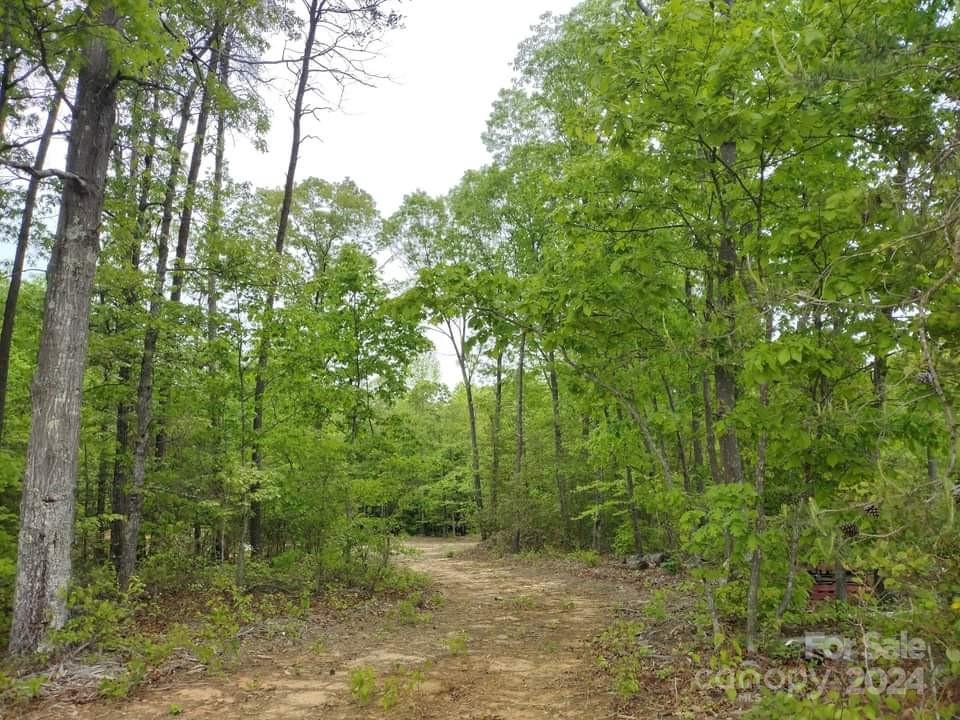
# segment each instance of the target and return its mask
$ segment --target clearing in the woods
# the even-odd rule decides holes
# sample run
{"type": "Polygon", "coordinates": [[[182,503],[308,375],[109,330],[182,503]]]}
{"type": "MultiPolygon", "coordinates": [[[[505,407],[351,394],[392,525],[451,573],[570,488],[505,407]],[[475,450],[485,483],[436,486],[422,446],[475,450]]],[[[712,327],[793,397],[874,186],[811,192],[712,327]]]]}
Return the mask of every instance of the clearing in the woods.
{"type": "MultiPolygon", "coordinates": [[[[109,720],[124,718],[254,718],[283,720],[301,718],[460,718],[464,720],[507,720],[621,717],[609,677],[597,667],[596,638],[618,617],[637,613],[662,575],[656,572],[637,575],[610,566],[595,568],[541,559],[526,561],[495,560],[473,552],[471,540],[417,539],[410,542],[415,551],[402,561],[431,576],[436,597],[425,609],[369,602],[334,620],[318,614],[286,638],[281,630],[268,641],[245,641],[238,667],[216,676],[176,672],[122,700],[77,704],[73,699],[50,700],[24,714],[32,720],[70,718],[109,720]]],[[[651,705],[649,718],[662,715],[651,705]]]]}

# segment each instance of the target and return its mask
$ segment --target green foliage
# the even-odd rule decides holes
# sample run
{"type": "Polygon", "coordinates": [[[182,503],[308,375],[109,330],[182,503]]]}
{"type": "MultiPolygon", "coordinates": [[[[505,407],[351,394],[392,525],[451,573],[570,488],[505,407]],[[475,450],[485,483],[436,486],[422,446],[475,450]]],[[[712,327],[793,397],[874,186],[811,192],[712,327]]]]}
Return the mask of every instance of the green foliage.
{"type": "Polygon", "coordinates": [[[644,627],[642,623],[631,621],[618,621],[604,630],[595,643],[597,650],[597,665],[611,677],[614,692],[624,700],[634,697],[641,689],[640,679],[643,669],[644,658],[649,654],[650,649],[641,639],[644,627]]]}
{"type": "Polygon", "coordinates": [[[367,666],[360,666],[350,670],[348,674],[349,685],[351,694],[358,703],[362,705],[368,705],[372,700],[377,690],[377,677],[374,668],[367,666]]]}
{"type": "Polygon", "coordinates": [[[590,567],[596,567],[600,565],[601,561],[600,555],[596,550],[590,549],[577,549],[570,553],[570,557],[579,562],[590,567]]]}
{"type": "Polygon", "coordinates": [[[446,640],[447,649],[450,654],[455,656],[464,655],[468,653],[469,636],[465,632],[461,631],[448,636],[447,641],[446,640]]]}

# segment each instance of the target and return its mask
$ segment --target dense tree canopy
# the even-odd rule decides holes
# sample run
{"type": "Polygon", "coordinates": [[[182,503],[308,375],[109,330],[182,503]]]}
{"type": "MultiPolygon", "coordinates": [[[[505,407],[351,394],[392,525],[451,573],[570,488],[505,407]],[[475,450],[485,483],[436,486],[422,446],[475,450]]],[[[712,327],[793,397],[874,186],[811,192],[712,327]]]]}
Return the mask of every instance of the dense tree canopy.
{"type": "MultiPolygon", "coordinates": [[[[34,651],[68,620],[67,589],[107,567],[124,591],[135,581],[162,584],[176,558],[231,568],[240,589],[251,567],[295,554],[317,558],[321,574],[349,576],[395,533],[478,533],[502,549],[586,548],[625,555],[664,550],[698,582],[716,635],[742,636],[748,652],[760,652],[786,626],[803,626],[812,567],[831,567],[842,601],[848,575],[860,580],[868,570],[897,598],[896,627],[923,630],[956,665],[958,568],[960,271],[958,140],[960,22],[953,2],[724,2],[586,0],[566,17],[546,16],[518,52],[514,84],[496,98],[484,138],[493,159],[438,198],[414,189],[388,218],[354,181],[302,177],[296,166],[306,120],[350,82],[363,81],[376,39],[401,23],[390,1],[164,3],[16,3],[4,8],[0,53],[0,157],[4,210],[0,232],[18,247],[9,275],[0,358],[0,587],[13,652],[34,651]],[[293,142],[284,186],[257,189],[231,179],[224,141],[233,132],[262,137],[268,124],[266,67],[290,70],[293,142]],[[429,351],[431,336],[457,360],[460,383],[444,387],[429,351]],[[21,280],[28,256],[51,260],[46,280],[21,280]],[[290,52],[277,61],[263,37],[284,32],[290,52]]],[[[859,622],[882,615],[873,606],[857,609],[859,622]]]]}

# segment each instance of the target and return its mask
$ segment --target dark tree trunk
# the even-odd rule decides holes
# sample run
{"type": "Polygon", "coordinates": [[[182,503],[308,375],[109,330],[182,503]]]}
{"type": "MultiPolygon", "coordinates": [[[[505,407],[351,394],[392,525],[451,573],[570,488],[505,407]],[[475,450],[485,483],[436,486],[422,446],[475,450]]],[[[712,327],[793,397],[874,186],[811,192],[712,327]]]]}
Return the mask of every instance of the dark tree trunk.
{"type": "Polygon", "coordinates": [[[9,92],[13,86],[13,78],[18,58],[17,54],[11,52],[9,45],[10,43],[9,32],[5,32],[3,44],[4,48],[4,56],[0,70],[0,141],[2,139],[8,114],[9,100],[9,92]]]}
{"type": "MultiPolygon", "coordinates": [[[[64,89],[70,71],[68,67],[59,79],[55,93],[40,140],[32,168],[38,172],[29,178],[20,224],[3,316],[2,328],[0,328],[0,446],[3,438],[9,367],[16,312],[24,264],[29,244],[32,222],[40,187],[41,179],[39,173],[44,167],[55,129],[60,106],[64,96],[64,89]]],[[[0,77],[0,86],[10,80],[6,77],[0,77]]],[[[0,102],[0,114],[4,107],[0,102]]],[[[6,62],[3,73],[7,71],[6,62]]]]}
{"type": "Polygon", "coordinates": [[[528,495],[527,479],[524,470],[525,448],[524,419],[524,383],[525,365],[526,333],[521,331],[516,376],[516,412],[515,435],[515,453],[513,475],[515,494],[513,517],[513,536],[512,551],[517,554],[521,548],[521,517],[528,495]]]}
{"type": "MultiPolygon", "coordinates": [[[[197,186],[205,147],[207,125],[217,81],[220,58],[220,45],[224,31],[223,25],[215,25],[210,43],[210,62],[204,81],[194,138],[191,158],[183,193],[170,295],[171,304],[181,302],[186,256],[188,251],[197,186]]],[[[163,395],[162,409],[158,421],[155,443],[155,451],[157,458],[162,458],[166,455],[167,435],[165,420],[170,399],[169,388],[163,395]]]]}
{"type": "Polygon", "coordinates": [[[172,211],[180,165],[180,158],[186,135],[195,86],[191,86],[182,103],[180,122],[171,155],[171,163],[166,185],[160,231],[157,240],[157,258],[140,363],[140,373],[137,388],[136,410],[137,424],[134,443],[130,486],[124,497],[126,521],[123,527],[118,572],[120,588],[125,589],[135,570],[142,512],[142,502],[151,427],[154,378],[154,361],[159,335],[159,322],[164,302],[164,288],[167,267],[172,211]]]}
{"type": "MultiPolygon", "coordinates": [[[[294,102],[291,146],[275,241],[276,255],[282,256],[288,229],[300,147],[302,140],[302,124],[305,98],[308,91],[313,52],[317,31],[324,12],[325,3],[321,0],[310,0],[307,28],[294,102]]],[[[263,425],[264,399],[271,342],[271,332],[272,314],[275,302],[276,286],[272,283],[267,295],[265,312],[263,317],[254,392],[253,435],[254,439],[253,462],[258,469],[262,468],[263,461],[261,435],[263,425]]],[[[254,498],[251,502],[248,530],[250,544],[254,555],[260,555],[262,542],[262,505],[256,497],[259,487],[255,486],[250,489],[254,498]]]]}
{"type": "MultiPolygon", "coordinates": [[[[677,446],[677,451],[683,479],[683,486],[685,491],[689,492],[692,487],[690,473],[687,460],[684,439],[678,422],[675,434],[675,438],[677,446]]],[[[677,411],[672,390],[666,376],[661,373],[661,377],[671,414],[675,419],[677,416],[677,411]]]]}
{"type": "Polygon", "coordinates": [[[570,538],[569,510],[568,506],[566,482],[563,472],[563,466],[565,455],[562,434],[562,421],[560,409],[559,386],[559,380],[552,351],[547,357],[549,365],[548,382],[551,398],[554,450],[554,478],[557,489],[564,545],[569,544],[570,538]]]}
{"type": "Polygon", "coordinates": [[[159,332],[159,321],[164,302],[164,287],[168,250],[166,239],[161,235],[158,242],[157,263],[141,360],[136,409],[137,421],[137,433],[134,446],[132,476],[127,501],[127,520],[124,532],[119,575],[120,589],[126,589],[135,569],[140,526],[142,515],[143,492],[146,469],[146,459],[149,445],[153,391],[154,362],[159,332]]]}
{"type": "Polygon", "coordinates": [[[494,406],[492,420],[491,455],[490,504],[490,515],[491,529],[495,528],[497,521],[498,498],[500,482],[500,461],[502,406],[503,374],[503,352],[498,352],[496,359],[496,370],[494,390],[494,406]]]}
{"type": "MultiPolygon", "coordinates": [[[[140,177],[139,195],[137,203],[137,229],[130,251],[130,268],[135,276],[139,274],[142,246],[148,232],[148,209],[153,176],[154,152],[160,121],[159,94],[155,94],[142,174],[139,168],[139,154],[135,145],[130,164],[130,178],[140,177]]],[[[114,459],[113,480],[111,497],[113,514],[124,517],[128,510],[126,497],[131,461],[131,453],[129,429],[129,415],[132,410],[132,399],[125,397],[117,404],[116,419],[116,447],[114,459]]],[[[111,521],[111,559],[119,571],[122,554],[124,525],[122,518],[111,521]]],[[[132,377],[132,357],[126,357],[118,373],[120,385],[127,389],[132,377]]],[[[140,298],[137,288],[131,286],[124,291],[127,310],[133,310],[139,306],[140,298]]]]}
{"type": "Polygon", "coordinates": [[[208,122],[219,71],[220,47],[224,30],[221,25],[214,27],[210,50],[210,63],[205,79],[197,121],[191,158],[185,185],[179,225],[170,299],[174,303],[180,302],[184,278],[184,267],[189,243],[196,192],[203,157],[208,122]]]}
{"type": "MultiPolygon", "coordinates": [[[[95,559],[99,562],[103,562],[107,557],[106,546],[105,548],[107,526],[103,519],[106,509],[106,496],[110,473],[110,465],[111,453],[108,449],[112,444],[112,435],[109,442],[105,441],[101,443],[98,465],[97,480],[95,495],[95,506],[94,513],[98,520],[97,539],[95,554],[95,559]]],[[[101,427],[101,437],[108,437],[109,426],[105,421],[101,427]]]]}
{"type": "Polygon", "coordinates": [[[699,493],[703,493],[704,489],[703,466],[703,456],[702,441],[700,435],[700,418],[701,420],[700,408],[697,400],[698,390],[697,384],[694,380],[690,387],[690,394],[692,406],[691,419],[691,433],[693,456],[693,471],[696,488],[699,493]]]}
{"type": "Polygon", "coordinates": [[[626,465],[625,478],[632,532],[634,543],[634,553],[638,555],[642,553],[642,542],[639,509],[636,504],[632,465],[626,465]]]}
{"type": "MultiPolygon", "coordinates": [[[[725,228],[720,237],[718,260],[717,308],[726,328],[724,334],[717,342],[717,359],[715,374],[718,419],[725,422],[720,440],[724,483],[741,483],[744,478],[736,429],[730,416],[735,412],[737,398],[735,357],[736,339],[736,304],[735,285],[738,257],[734,233],[729,217],[725,221],[725,228]]],[[[731,142],[724,142],[720,150],[720,156],[725,166],[732,169],[736,160],[736,145],[731,142]]]]}
{"type": "MultiPolygon", "coordinates": [[[[37,651],[49,630],[62,627],[67,617],[66,590],[70,579],[81,399],[87,350],[88,325],[95,272],[100,249],[99,235],[106,177],[116,113],[116,79],[105,41],[92,36],[83,53],[65,168],[72,178],[64,181],[59,222],[47,272],[47,289],[37,368],[32,389],[32,418],[21,501],[16,584],[9,650],[15,654],[37,651]]],[[[101,12],[100,21],[109,26],[116,21],[110,5],[101,12]]]]}
{"type": "Polygon", "coordinates": [[[719,460],[716,449],[717,444],[714,427],[714,411],[711,397],[712,391],[709,375],[704,371],[701,376],[701,383],[704,405],[704,413],[705,441],[712,483],[717,484],[722,483],[722,474],[720,469],[719,460]]]}

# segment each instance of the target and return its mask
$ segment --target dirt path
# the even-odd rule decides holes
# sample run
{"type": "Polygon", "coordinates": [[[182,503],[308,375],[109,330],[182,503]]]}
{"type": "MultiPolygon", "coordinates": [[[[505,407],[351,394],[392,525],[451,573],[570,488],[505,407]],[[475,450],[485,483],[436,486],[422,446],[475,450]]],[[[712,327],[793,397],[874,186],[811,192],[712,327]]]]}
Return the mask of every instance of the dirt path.
{"type": "Polygon", "coordinates": [[[179,675],[170,687],[151,687],[124,701],[49,705],[27,716],[35,720],[55,717],[106,720],[182,717],[192,719],[261,718],[265,720],[376,718],[456,718],[466,720],[601,719],[615,716],[607,679],[596,670],[590,644],[622,603],[637,604],[638,585],[580,576],[547,564],[514,564],[457,557],[457,553],[471,547],[467,541],[418,539],[412,542],[418,552],[402,561],[432,577],[444,601],[429,614],[399,619],[394,612],[346,626],[319,627],[281,653],[248,656],[239,671],[219,677],[200,677],[193,683],[179,675]],[[350,670],[369,667],[372,690],[368,704],[362,704],[351,690],[350,670]]]}

